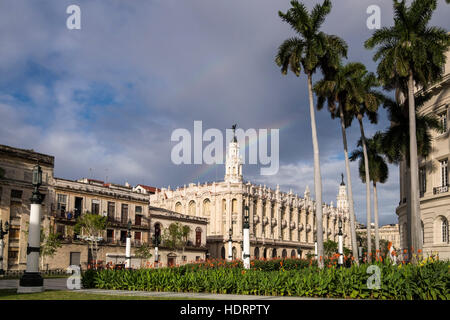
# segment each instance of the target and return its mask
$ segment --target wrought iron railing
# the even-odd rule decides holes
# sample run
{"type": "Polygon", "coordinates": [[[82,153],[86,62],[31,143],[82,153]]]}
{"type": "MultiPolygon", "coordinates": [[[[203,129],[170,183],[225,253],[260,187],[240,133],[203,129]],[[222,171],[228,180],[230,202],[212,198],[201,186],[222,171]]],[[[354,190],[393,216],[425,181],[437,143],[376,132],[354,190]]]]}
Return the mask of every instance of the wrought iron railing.
{"type": "Polygon", "coordinates": [[[441,186],[433,188],[433,193],[434,195],[448,192],[449,190],[449,185],[444,185],[446,186],[441,186]]]}

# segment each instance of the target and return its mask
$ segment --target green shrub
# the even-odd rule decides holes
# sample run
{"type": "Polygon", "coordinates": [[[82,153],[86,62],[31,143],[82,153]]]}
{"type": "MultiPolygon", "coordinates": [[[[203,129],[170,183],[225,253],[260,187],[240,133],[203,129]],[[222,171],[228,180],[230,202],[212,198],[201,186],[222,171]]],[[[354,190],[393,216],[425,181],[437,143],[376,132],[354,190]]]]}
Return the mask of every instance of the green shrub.
{"type": "Polygon", "coordinates": [[[226,263],[216,267],[206,266],[201,264],[170,268],[129,270],[114,270],[88,271],[83,274],[83,285],[87,288],[156,291],[187,292],[203,292],[236,294],[293,296],[371,299],[439,299],[446,300],[450,299],[449,287],[450,279],[449,271],[450,262],[437,261],[433,263],[428,263],[421,266],[407,265],[394,266],[387,263],[376,262],[381,272],[381,282],[380,289],[369,289],[366,283],[371,274],[366,272],[369,265],[365,264],[359,266],[353,265],[349,268],[340,268],[332,267],[321,269],[314,265],[305,265],[296,259],[288,259],[281,261],[272,260],[259,263],[255,261],[253,269],[247,270],[242,269],[237,262],[226,263]]]}

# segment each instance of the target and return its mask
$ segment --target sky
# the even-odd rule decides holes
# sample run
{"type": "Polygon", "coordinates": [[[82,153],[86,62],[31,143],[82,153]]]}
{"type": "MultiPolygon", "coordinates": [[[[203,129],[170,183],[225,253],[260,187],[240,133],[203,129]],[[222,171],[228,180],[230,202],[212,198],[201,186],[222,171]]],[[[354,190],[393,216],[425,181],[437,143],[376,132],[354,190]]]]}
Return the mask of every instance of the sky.
{"type": "MultiPolygon", "coordinates": [[[[132,0],[84,0],[1,0],[0,8],[0,144],[29,149],[55,156],[55,176],[67,179],[93,178],[116,183],[144,184],[159,187],[174,187],[192,183],[223,180],[224,165],[173,164],[170,153],[176,142],[170,141],[174,129],[184,128],[193,133],[194,121],[202,121],[203,129],[216,128],[223,131],[235,123],[242,129],[279,129],[279,152],[280,168],[276,175],[261,176],[259,165],[244,165],[244,179],[273,188],[279,184],[282,191],[302,194],[308,185],[314,198],[313,158],[309,109],[306,80],[304,76],[282,75],[274,60],[279,44],[295,34],[278,16],[279,9],[284,12],[290,7],[289,0],[132,0]],[[67,6],[77,4],[81,10],[81,30],[69,30],[66,26],[67,6]]],[[[373,33],[366,26],[368,5],[378,5],[381,9],[381,26],[392,25],[392,2],[388,0],[336,0],[321,30],[342,37],[349,45],[348,61],[363,62],[371,72],[376,70],[372,52],[364,49],[363,43],[373,33]]],[[[316,112],[323,187],[323,200],[328,203],[336,200],[341,172],[345,172],[342,139],[338,120],[332,120],[326,110],[316,112]]],[[[395,210],[399,200],[399,176],[397,167],[390,165],[389,180],[378,188],[381,225],[398,222],[395,210]]],[[[357,163],[351,163],[351,173],[357,221],[366,223],[365,202],[365,186],[358,177],[357,163]]],[[[449,29],[450,6],[441,0],[430,24],[449,29]]],[[[389,126],[385,111],[381,110],[378,124],[365,123],[367,137],[389,126]]],[[[350,150],[354,149],[359,138],[359,128],[355,122],[347,131],[350,150]]],[[[319,1],[303,1],[310,9],[319,1]]],[[[313,80],[320,79],[320,73],[313,80]]]]}

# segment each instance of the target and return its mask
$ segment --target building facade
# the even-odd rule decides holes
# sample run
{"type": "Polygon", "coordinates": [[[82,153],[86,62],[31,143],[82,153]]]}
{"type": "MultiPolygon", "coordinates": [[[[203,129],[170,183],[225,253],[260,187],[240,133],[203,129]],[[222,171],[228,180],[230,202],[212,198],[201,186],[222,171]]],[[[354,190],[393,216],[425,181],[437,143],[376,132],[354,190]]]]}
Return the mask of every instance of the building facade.
{"type": "MultiPolygon", "coordinates": [[[[185,215],[206,218],[208,222],[206,231],[208,247],[211,257],[224,258],[231,256],[235,259],[242,257],[243,221],[246,205],[249,209],[251,258],[297,257],[299,253],[304,256],[309,253],[314,253],[315,234],[315,201],[311,198],[309,188],[305,190],[303,198],[291,192],[282,192],[278,186],[274,190],[263,186],[244,181],[238,141],[234,136],[228,147],[225,166],[225,174],[224,181],[201,184],[190,184],[181,188],[162,188],[149,197],[151,206],[174,211],[185,215]],[[228,252],[228,242],[231,236],[232,242],[232,252],[228,252]]],[[[337,242],[338,224],[338,218],[343,218],[344,246],[351,248],[349,225],[349,214],[346,190],[346,186],[342,182],[337,199],[338,207],[333,207],[332,203],[323,205],[323,218],[324,240],[330,239],[337,242]]]]}
{"type": "MultiPolygon", "coordinates": [[[[390,224],[382,226],[378,227],[379,235],[379,240],[385,240],[392,243],[394,249],[398,251],[401,247],[400,235],[399,228],[399,224],[390,224]]],[[[367,228],[365,225],[357,223],[356,233],[361,235],[362,238],[367,238],[367,228]]],[[[375,228],[374,223],[371,223],[371,232],[372,238],[375,238],[375,228]]]]}
{"type": "Polygon", "coordinates": [[[28,239],[27,231],[32,190],[31,180],[33,167],[39,163],[43,171],[43,184],[39,191],[45,195],[41,226],[45,233],[54,232],[58,234],[62,245],[53,257],[46,257],[43,262],[43,269],[64,269],[71,265],[80,265],[84,269],[92,259],[92,255],[87,242],[83,240],[83,234],[75,234],[74,227],[78,218],[87,213],[93,213],[107,217],[108,224],[99,243],[98,260],[104,262],[125,263],[125,247],[128,221],[131,220],[132,251],[132,267],[138,267],[143,261],[135,256],[135,252],[144,242],[152,245],[151,252],[153,256],[148,262],[155,262],[153,237],[155,233],[155,227],[162,233],[171,223],[178,222],[191,228],[187,243],[183,250],[165,247],[161,243],[159,253],[159,261],[160,265],[180,264],[206,258],[206,219],[182,215],[172,212],[155,208],[149,209],[149,196],[158,189],[143,185],[132,187],[128,184],[120,185],[92,179],[69,180],[53,177],[54,157],[27,150],[0,145],[0,219],[4,224],[7,220],[11,227],[4,238],[4,270],[22,270],[26,268],[27,243],[28,239]]]}
{"type": "MultiPolygon", "coordinates": [[[[449,227],[450,211],[450,197],[448,175],[448,161],[450,157],[450,141],[448,125],[450,98],[450,51],[447,56],[443,79],[426,90],[432,94],[432,98],[420,108],[419,113],[425,115],[432,115],[438,118],[445,131],[442,133],[431,131],[432,138],[432,151],[426,159],[419,159],[419,183],[421,220],[423,237],[423,250],[425,255],[438,254],[441,259],[450,259],[449,227]]],[[[400,201],[396,211],[400,227],[401,243],[402,249],[407,249],[407,215],[409,204],[410,187],[407,164],[403,161],[400,165],[400,201]]]]}

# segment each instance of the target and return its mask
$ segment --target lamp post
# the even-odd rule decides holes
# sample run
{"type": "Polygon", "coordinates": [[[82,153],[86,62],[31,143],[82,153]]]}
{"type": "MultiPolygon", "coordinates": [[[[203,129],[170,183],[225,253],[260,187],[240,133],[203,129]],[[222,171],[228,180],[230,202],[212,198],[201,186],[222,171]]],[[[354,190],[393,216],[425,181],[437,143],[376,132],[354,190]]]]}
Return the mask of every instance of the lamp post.
{"type": "Polygon", "coordinates": [[[160,238],[158,234],[155,234],[154,238],[155,254],[155,267],[157,266],[159,261],[158,262],[159,258],[158,251],[158,247],[160,243],[160,238]]]}
{"type": "Polygon", "coordinates": [[[318,250],[317,239],[317,235],[318,234],[314,233],[314,246],[315,246],[314,248],[315,260],[318,260],[318,250]]]}
{"type": "Polygon", "coordinates": [[[249,231],[250,227],[249,218],[249,208],[247,204],[245,207],[245,211],[243,227],[243,247],[244,255],[243,253],[244,267],[246,269],[250,269],[250,240],[249,231]]]}
{"type": "Polygon", "coordinates": [[[8,234],[9,230],[9,223],[7,222],[5,222],[5,230],[3,230],[3,224],[1,220],[0,221],[0,275],[4,275],[3,262],[4,241],[4,235],[8,234]]]}
{"type": "Polygon", "coordinates": [[[126,243],[125,264],[125,268],[127,269],[131,269],[131,225],[132,223],[130,218],[128,221],[127,232],[126,243]]]}
{"type": "Polygon", "coordinates": [[[343,219],[339,218],[338,225],[339,230],[338,233],[338,252],[339,254],[338,263],[342,268],[343,262],[343,241],[342,224],[342,220],[343,219]]]}
{"type": "Polygon", "coordinates": [[[39,273],[40,236],[40,225],[42,210],[42,203],[45,196],[39,192],[39,188],[42,184],[42,170],[38,163],[33,169],[32,178],[32,184],[34,188],[31,199],[30,217],[28,234],[27,259],[26,272],[21,276],[17,293],[21,293],[44,292],[43,279],[39,273]]]}
{"type": "Polygon", "coordinates": [[[232,261],[233,256],[232,255],[232,228],[230,228],[229,231],[228,248],[228,261],[232,261]]]}

